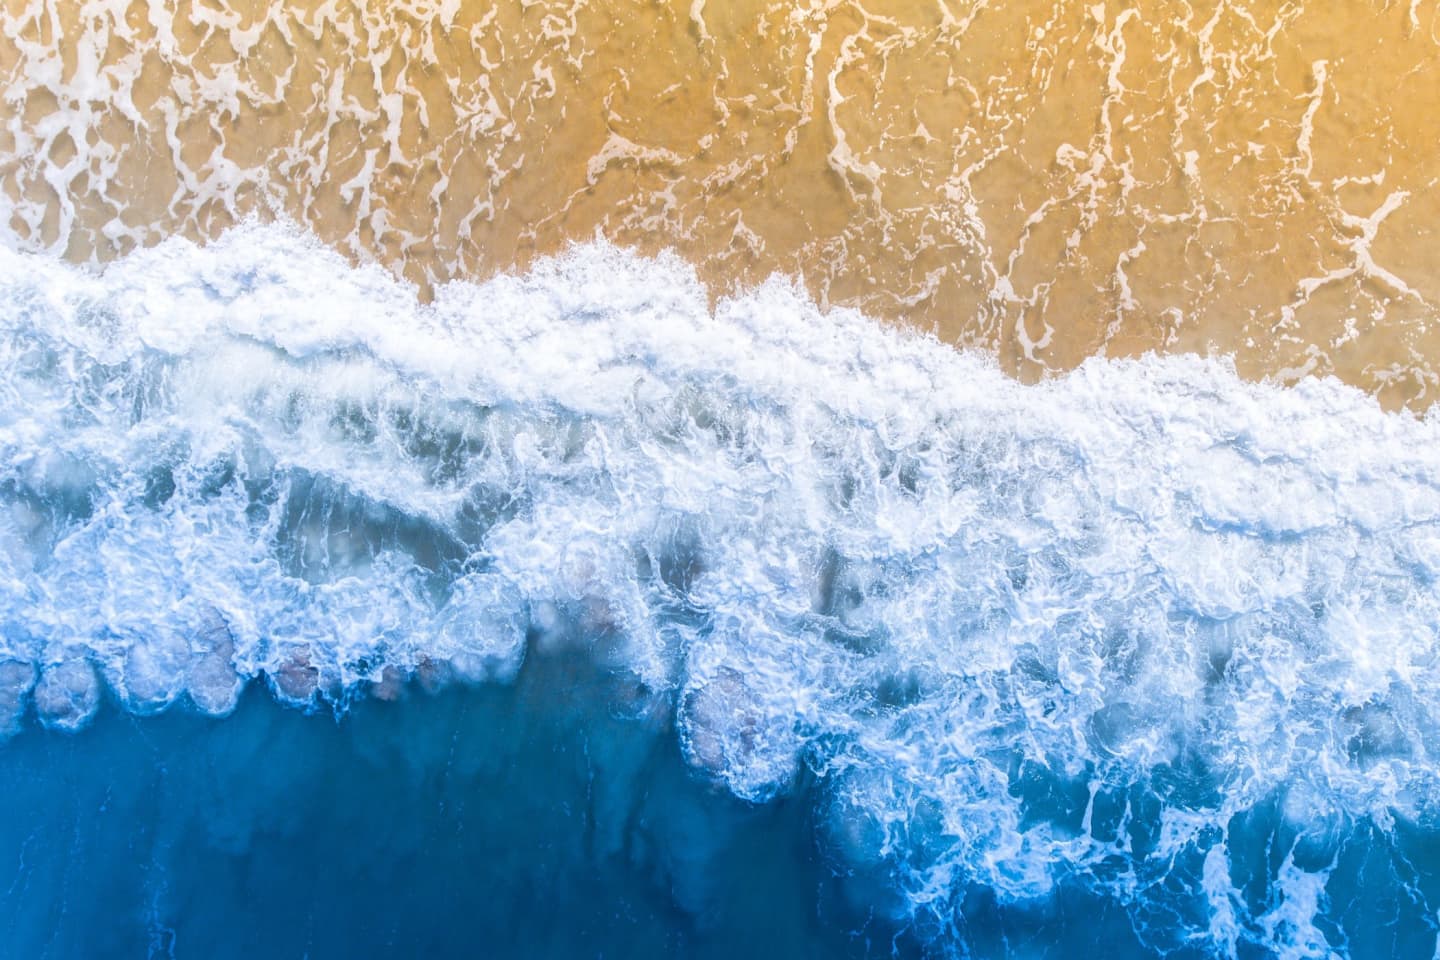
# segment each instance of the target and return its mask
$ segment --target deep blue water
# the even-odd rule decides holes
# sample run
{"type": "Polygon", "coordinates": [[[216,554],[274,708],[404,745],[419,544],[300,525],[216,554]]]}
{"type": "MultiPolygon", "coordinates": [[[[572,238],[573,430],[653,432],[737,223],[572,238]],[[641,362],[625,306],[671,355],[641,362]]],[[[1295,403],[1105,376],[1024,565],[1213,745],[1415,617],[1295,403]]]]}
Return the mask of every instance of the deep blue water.
{"type": "Polygon", "coordinates": [[[0,750],[0,955],[19,958],[429,956],[433,957],[858,956],[867,954],[866,933],[820,908],[829,880],[798,799],[755,808],[700,782],[687,771],[674,740],[639,721],[610,717],[592,682],[551,664],[527,671],[515,687],[455,688],[432,696],[413,691],[398,702],[362,701],[340,719],[281,707],[263,691],[249,691],[233,716],[220,721],[181,711],[142,719],[108,708],[90,728],[72,736],[31,727],[0,750]]]}
{"type": "MultiPolygon", "coordinates": [[[[52,732],[32,724],[0,750],[0,956],[20,958],[253,957],[844,957],[924,955],[922,943],[874,916],[821,848],[806,791],[763,805],[748,804],[702,781],[685,765],[672,732],[652,719],[616,716],[608,707],[615,678],[567,658],[531,657],[514,687],[454,687],[428,694],[413,686],[397,701],[361,700],[340,717],[283,707],[261,689],[247,691],[234,715],[218,720],[182,710],[140,718],[110,707],[79,734],[52,732]]],[[[982,896],[971,903],[973,939],[984,955],[1066,956],[1083,944],[1140,957],[1122,909],[1080,899],[1002,916],[982,896]]]]}
{"type": "MultiPolygon", "coordinates": [[[[1143,944],[1126,905],[1065,884],[1047,901],[1006,907],[980,886],[960,897],[953,931],[904,929],[873,913],[884,892],[835,861],[813,816],[818,785],[804,782],[792,796],[757,805],[745,803],[694,775],[662,720],[614,714],[616,677],[573,655],[533,655],[513,686],[408,688],[397,701],[358,700],[340,717],[282,706],[260,688],[247,690],[233,716],[218,720],[180,709],[144,718],[107,706],[91,726],[73,735],[30,725],[0,749],[0,956],[20,958],[463,957],[1079,957],[1213,956],[1211,946],[1165,940],[1188,919],[1167,912],[1206,910],[1184,887],[1200,863],[1170,865],[1158,881],[1172,888],[1137,916],[1155,928],[1143,944]]],[[[1317,856],[1336,865],[1331,884],[1338,908],[1321,927],[1355,957],[1430,957],[1436,939],[1417,899],[1440,894],[1440,835],[1403,828],[1393,837],[1359,825],[1317,856]]],[[[1228,837],[1240,886],[1261,914],[1289,851],[1306,848],[1263,804],[1235,821],[1228,837]]],[[[1051,785],[1031,797],[1036,816],[1067,817],[1067,802],[1051,785]]],[[[1241,944],[1237,956],[1256,958],[1277,955],[1255,944],[1241,944]]]]}

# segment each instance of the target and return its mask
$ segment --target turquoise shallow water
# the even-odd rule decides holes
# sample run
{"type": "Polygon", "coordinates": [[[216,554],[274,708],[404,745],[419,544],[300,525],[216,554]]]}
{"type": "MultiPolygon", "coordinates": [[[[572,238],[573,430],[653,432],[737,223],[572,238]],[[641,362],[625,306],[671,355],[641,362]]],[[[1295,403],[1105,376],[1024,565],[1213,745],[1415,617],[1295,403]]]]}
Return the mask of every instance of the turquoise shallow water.
{"type": "Polygon", "coordinates": [[[988,360],[816,305],[778,280],[713,305],[686,267],[591,244],[522,276],[442,288],[434,302],[283,227],[248,226],[203,249],[175,240],[96,271],[0,250],[0,872],[0,954],[15,956],[800,956],[1431,957],[1440,931],[1440,416],[1393,415],[1339,382],[1308,380],[1293,389],[1244,382],[1224,363],[1191,357],[1104,361],[1031,387],[1006,379],[988,360]]]}

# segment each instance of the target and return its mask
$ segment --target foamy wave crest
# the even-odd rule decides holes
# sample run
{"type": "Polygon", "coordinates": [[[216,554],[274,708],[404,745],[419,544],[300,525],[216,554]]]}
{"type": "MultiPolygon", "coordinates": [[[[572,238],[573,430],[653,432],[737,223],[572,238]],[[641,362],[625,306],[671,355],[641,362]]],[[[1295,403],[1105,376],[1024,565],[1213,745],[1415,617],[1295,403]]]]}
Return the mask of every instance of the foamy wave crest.
{"type": "Polygon", "coordinates": [[[358,268],[286,228],[247,226],[203,249],[175,240],[94,273],[18,253],[0,253],[0,725],[82,726],[109,694],[135,712],[182,702],[221,716],[253,677],[302,705],[394,690],[408,678],[506,681],[536,649],[565,651],[617,676],[617,708],[670,718],[692,766],[739,796],[761,802],[804,781],[817,800],[824,845],[859,897],[941,942],[965,937],[962,898],[977,890],[1004,903],[1039,901],[1070,883],[1118,897],[1154,946],[1231,951],[1244,942],[1305,956],[1337,943],[1329,883],[1347,837],[1434,818],[1440,705],[1440,443],[1436,419],[1387,414],[1357,390],[1315,379],[1292,389],[1242,382],[1226,364],[1189,358],[1101,361],[1034,387],[1008,380],[990,362],[842,311],[825,313],[778,280],[712,307],[688,268],[591,244],[518,277],[444,287],[431,305],[378,269],[358,268]],[[1246,838],[1263,824],[1268,854],[1256,860],[1246,838]]]}

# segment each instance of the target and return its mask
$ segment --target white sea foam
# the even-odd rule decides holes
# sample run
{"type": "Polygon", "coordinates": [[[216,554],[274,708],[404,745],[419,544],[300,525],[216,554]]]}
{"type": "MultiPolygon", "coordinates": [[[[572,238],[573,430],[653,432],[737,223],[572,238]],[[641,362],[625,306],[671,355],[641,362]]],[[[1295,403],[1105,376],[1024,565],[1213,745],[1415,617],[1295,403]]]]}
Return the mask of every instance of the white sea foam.
{"type": "Polygon", "coordinates": [[[107,687],[132,710],[155,711],[183,698],[209,714],[231,710],[245,679],[263,676],[278,696],[303,703],[411,675],[506,681],[533,645],[587,651],[603,669],[632,673],[651,702],[671,705],[685,755],[705,776],[754,801],[788,790],[802,766],[816,775],[833,855],[900,892],[897,913],[945,915],[962,884],[986,885],[1003,900],[1042,897],[1068,878],[1143,898],[1145,866],[1195,855],[1194,885],[1211,910],[1194,932],[1224,950],[1242,938],[1314,946],[1325,875],[1287,858],[1269,914],[1240,923],[1223,836],[1233,815],[1269,799],[1311,823],[1429,817],[1435,807],[1440,678],[1440,422],[1383,412],[1370,397],[1332,381],[1308,380],[1291,390],[1241,381],[1225,363],[1188,357],[1090,362],[1069,376],[1024,387],[984,360],[842,311],[826,313],[778,280],[711,308],[687,267],[590,244],[517,277],[444,287],[430,306],[377,268],[359,268],[282,226],[247,226],[202,249],[177,239],[92,273],[33,255],[0,254],[0,729],[27,710],[64,729],[85,724],[107,687]],[[1159,797],[1153,815],[1133,807],[1133,786],[1159,797]]]}

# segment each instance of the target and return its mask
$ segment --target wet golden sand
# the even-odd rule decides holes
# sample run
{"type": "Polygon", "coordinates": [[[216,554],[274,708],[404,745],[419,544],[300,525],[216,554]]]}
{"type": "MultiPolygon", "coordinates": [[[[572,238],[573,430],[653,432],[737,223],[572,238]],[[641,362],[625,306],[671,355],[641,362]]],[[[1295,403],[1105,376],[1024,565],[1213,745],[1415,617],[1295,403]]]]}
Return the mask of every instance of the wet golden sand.
{"type": "Polygon", "coordinates": [[[1435,2],[1352,3],[1198,2],[767,2],[717,0],[475,3],[462,0],[282,2],[194,0],[4,0],[0,40],[0,231],[9,245],[100,261],[173,234],[205,239],[248,215],[291,217],[358,259],[379,261],[420,284],[488,276],[598,234],[646,252],[675,249],[720,293],[779,272],[799,277],[822,303],[852,305],[997,354],[1006,368],[1028,379],[1090,357],[1160,350],[1229,353],[1247,376],[1337,375],[1395,406],[1428,407],[1440,392],[1440,13],[1435,2]]]}

